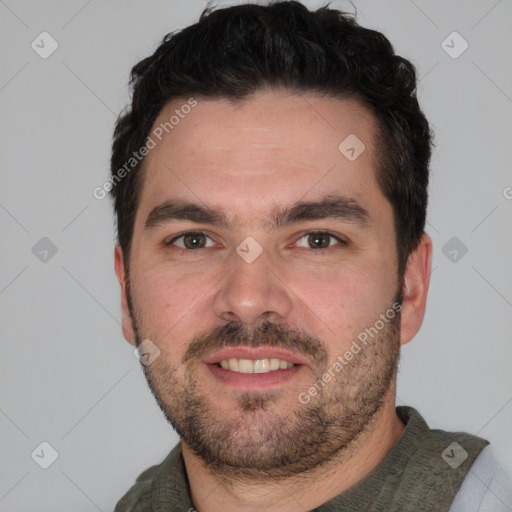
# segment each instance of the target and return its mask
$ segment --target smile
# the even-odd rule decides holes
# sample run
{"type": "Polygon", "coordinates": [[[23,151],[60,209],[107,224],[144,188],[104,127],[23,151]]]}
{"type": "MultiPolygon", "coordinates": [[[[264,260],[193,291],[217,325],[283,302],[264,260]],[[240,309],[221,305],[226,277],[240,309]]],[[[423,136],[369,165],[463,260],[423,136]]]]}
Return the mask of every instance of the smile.
{"type": "Polygon", "coordinates": [[[295,364],[281,359],[273,358],[267,358],[254,360],[248,359],[239,359],[231,358],[220,361],[217,365],[224,369],[240,373],[267,373],[273,371],[291,368],[295,366],[295,364]]]}

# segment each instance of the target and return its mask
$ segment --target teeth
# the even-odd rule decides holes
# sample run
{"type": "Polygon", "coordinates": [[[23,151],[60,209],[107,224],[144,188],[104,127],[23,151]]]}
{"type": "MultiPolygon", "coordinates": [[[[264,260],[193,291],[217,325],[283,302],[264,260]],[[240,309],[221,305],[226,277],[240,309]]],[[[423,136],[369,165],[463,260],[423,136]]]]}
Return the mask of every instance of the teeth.
{"type": "Polygon", "coordinates": [[[235,359],[223,360],[219,363],[222,368],[241,373],[267,373],[274,370],[291,368],[295,366],[293,363],[274,358],[270,359],[266,358],[258,360],[240,359],[235,359]]]}
{"type": "Polygon", "coordinates": [[[250,360],[240,359],[238,362],[238,372],[243,373],[254,373],[253,364],[254,363],[250,360]]]}
{"type": "Polygon", "coordinates": [[[271,371],[276,370],[280,368],[280,360],[275,358],[271,358],[270,361],[270,369],[271,371]]]}
{"type": "Polygon", "coordinates": [[[255,360],[253,364],[254,368],[254,373],[266,373],[270,371],[270,366],[269,359],[263,359],[261,360],[255,360]]]}

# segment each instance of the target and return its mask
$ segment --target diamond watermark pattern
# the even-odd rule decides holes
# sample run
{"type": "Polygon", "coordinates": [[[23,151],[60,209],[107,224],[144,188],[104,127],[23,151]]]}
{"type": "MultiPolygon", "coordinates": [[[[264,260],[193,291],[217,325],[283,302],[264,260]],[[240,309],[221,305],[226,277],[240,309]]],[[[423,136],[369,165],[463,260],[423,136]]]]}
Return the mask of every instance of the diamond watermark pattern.
{"type": "Polygon", "coordinates": [[[247,237],[237,246],[236,251],[247,263],[251,263],[257,259],[263,252],[263,248],[261,246],[252,236],[247,237]]]}
{"type": "Polygon", "coordinates": [[[453,59],[457,59],[466,51],[469,46],[468,42],[461,36],[462,35],[455,31],[450,34],[442,41],[441,46],[444,51],[453,59]]]}
{"type": "Polygon", "coordinates": [[[41,58],[46,59],[50,57],[58,48],[58,42],[47,32],[45,31],[40,34],[32,41],[31,46],[32,48],[41,58]]]}
{"type": "Polygon", "coordinates": [[[149,339],[145,339],[138,347],[134,349],[133,354],[144,366],[148,366],[159,356],[161,352],[157,346],[149,339]]]}
{"type": "Polygon", "coordinates": [[[364,143],[354,134],[350,134],[339,144],[338,148],[341,153],[350,161],[354,161],[365,151],[366,147],[364,143]]]}
{"type": "Polygon", "coordinates": [[[46,237],[42,237],[32,248],[32,252],[41,262],[46,263],[56,254],[58,249],[52,241],[46,237]]]}
{"type": "Polygon", "coordinates": [[[58,456],[58,452],[47,442],[43,441],[35,448],[31,454],[31,458],[43,469],[47,469],[57,460],[58,456]]]}
{"type": "Polygon", "coordinates": [[[457,468],[468,458],[468,454],[460,444],[456,442],[453,442],[444,450],[441,456],[453,469],[457,468]]]}
{"type": "Polygon", "coordinates": [[[460,239],[456,237],[452,237],[442,248],[443,253],[452,263],[457,263],[465,256],[468,251],[467,247],[460,239]]]}

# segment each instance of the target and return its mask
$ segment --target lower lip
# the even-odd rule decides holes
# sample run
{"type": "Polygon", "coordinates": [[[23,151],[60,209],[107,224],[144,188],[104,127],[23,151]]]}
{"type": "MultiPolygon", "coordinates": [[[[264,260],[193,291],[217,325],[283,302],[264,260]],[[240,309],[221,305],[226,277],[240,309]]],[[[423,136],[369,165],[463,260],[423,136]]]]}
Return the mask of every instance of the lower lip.
{"type": "Polygon", "coordinates": [[[244,391],[256,391],[268,389],[286,383],[302,369],[304,365],[296,365],[290,368],[270,371],[266,373],[241,373],[225,369],[214,364],[206,364],[206,366],[213,376],[224,384],[234,389],[244,391]]]}

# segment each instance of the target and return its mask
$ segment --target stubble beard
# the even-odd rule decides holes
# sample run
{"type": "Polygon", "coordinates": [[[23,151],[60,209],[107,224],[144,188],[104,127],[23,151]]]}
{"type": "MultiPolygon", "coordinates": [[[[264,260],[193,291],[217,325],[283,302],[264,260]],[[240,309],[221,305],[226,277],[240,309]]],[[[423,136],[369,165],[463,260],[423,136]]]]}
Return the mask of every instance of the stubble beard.
{"type": "MultiPolygon", "coordinates": [[[[151,365],[142,367],[149,386],[160,408],[169,422],[190,449],[211,471],[227,481],[245,480],[274,481],[308,473],[329,463],[334,459],[350,452],[350,447],[359,436],[370,428],[391,386],[395,383],[400,354],[400,315],[398,314],[357,352],[351,361],[306,404],[301,404],[296,395],[287,395],[286,409],[279,405],[285,398],[277,391],[232,393],[232,407],[228,414],[219,412],[211,393],[201,387],[196,375],[197,362],[194,358],[186,363],[183,378],[178,377],[178,366],[159,356],[151,365]]],[[[247,343],[247,334],[240,326],[230,324],[219,329],[209,339],[219,346],[235,345],[237,340],[245,339],[244,345],[259,346],[263,338],[274,346],[290,348],[295,341],[279,325],[266,323],[252,333],[251,343],[247,343]]],[[[333,363],[328,360],[322,341],[295,338],[296,345],[316,351],[313,385],[333,363]]],[[[131,314],[138,346],[142,341],[141,329],[131,314]]]]}

